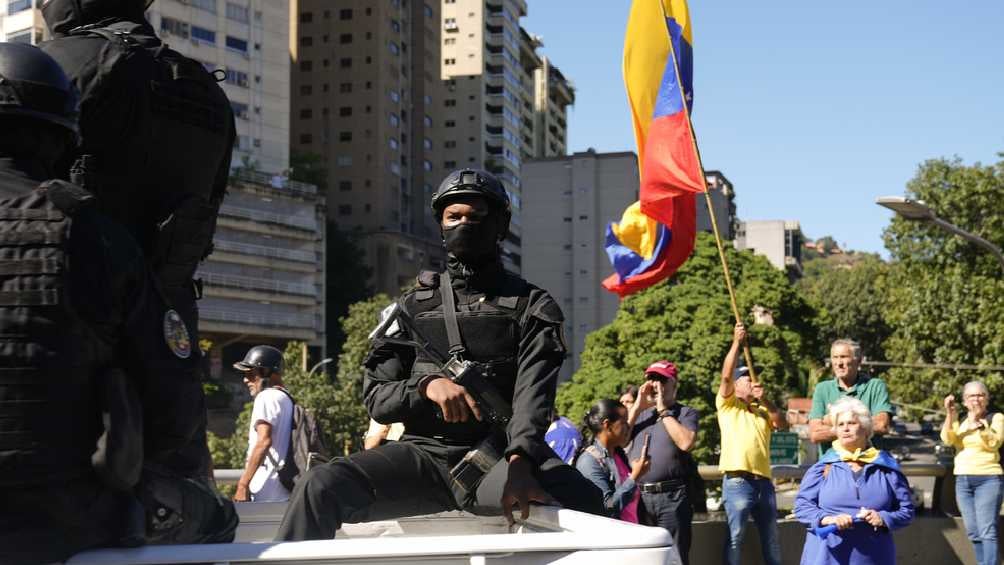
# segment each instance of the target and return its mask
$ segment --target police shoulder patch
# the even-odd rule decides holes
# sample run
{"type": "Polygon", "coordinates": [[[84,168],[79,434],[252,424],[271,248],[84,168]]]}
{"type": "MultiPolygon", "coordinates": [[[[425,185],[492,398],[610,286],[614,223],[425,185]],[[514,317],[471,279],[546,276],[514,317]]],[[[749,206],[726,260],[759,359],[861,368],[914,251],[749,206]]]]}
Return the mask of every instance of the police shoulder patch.
{"type": "Polygon", "coordinates": [[[165,312],[163,320],[163,331],[165,342],[168,347],[175,356],[182,359],[187,359],[191,356],[192,350],[192,344],[190,336],[186,326],[181,317],[175,310],[172,309],[165,312]]]}

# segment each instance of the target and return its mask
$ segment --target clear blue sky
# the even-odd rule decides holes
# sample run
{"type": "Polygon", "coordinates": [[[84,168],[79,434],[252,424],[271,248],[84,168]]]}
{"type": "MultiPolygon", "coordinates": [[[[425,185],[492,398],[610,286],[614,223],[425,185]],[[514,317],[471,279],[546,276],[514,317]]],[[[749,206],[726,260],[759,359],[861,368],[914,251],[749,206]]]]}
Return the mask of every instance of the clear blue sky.
{"type": "MultiPolygon", "coordinates": [[[[900,194],[920,163],[929,158],[960,156],[965,162],[993,163],[1004,148],[1004,2],[997,0],[936,1],[932,0],[894,0],[830,2],[779,0],[764,2],[691,0],[694,47],[695,98],[693,118],[706,169],[720,169],[735,185],[740,219],[797,219],[808,237],[831,235],[851,249],[883,252],[881,233],[891,214],[873,203],[876,196],[900,194]]],[[[524,28],[544,38],[543,52],[575,83],[577,99],[569,120],[569,151],[582,151],[591,147],[601,152],[635,150],[621,74],[623,36],[630,2],[626,0],[529,0],[524,28]]]]}

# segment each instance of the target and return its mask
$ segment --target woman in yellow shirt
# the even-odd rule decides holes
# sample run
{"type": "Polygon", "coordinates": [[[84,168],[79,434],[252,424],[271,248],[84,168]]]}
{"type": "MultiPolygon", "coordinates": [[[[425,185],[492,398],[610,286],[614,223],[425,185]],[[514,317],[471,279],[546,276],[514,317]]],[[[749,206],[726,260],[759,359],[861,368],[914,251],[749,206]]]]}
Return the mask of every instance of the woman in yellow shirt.
{"type": "Polygon", "coordinates": [[[963,403],[969,414],[960,422],[958,418],[954,394],[947,396],[944,401],[946,416],[941,432],[941,441],[956,448],[954,471],[956,478],[956,498],[966,527],[967,535],[973,544],[977,565],[996,565],[998,549],[997,530],[997,518],[1000,510],[1004,488],[999,452],[1004,436],[1004,413],[988,414],[989,394],[987,387],[981,382],[973,381],[966,384],[963,390],[963,403]]]}

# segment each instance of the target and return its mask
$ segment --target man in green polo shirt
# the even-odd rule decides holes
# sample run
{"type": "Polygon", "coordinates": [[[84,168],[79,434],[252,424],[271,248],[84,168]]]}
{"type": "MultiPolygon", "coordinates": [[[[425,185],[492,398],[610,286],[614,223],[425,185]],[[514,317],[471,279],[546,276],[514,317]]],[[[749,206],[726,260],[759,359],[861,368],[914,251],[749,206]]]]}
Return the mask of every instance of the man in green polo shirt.
{"type": "Polygon", "coordinates": [[[859,373],[861,358],[861,350],[857,342],[847,339],[839,339],[832,343],[830,357],[834,379],[820,382],[814,389],[809,420],[810,439],[819,445],[820,454],[827,452],[836,436],[832,430],[832,423],[827,415],[829,406],[842,396],[850,396],[862,401],[872,413],[874,435],[882,435],[888,432],[893,411],[886,383],[880,379],[859,373]]]}

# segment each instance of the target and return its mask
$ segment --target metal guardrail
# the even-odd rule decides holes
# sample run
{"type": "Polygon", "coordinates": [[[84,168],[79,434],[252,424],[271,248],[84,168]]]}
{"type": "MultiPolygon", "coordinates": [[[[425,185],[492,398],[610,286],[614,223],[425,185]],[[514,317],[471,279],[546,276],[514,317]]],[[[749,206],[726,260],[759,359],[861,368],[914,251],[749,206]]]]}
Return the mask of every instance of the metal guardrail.
{"type": "Polygon", "coordinates": [[[288,190],[310,195],[317,195],[317,187],[311,184],[293,180],[280,175],[272,175],[257,171],[238,169],[231,174],[231,178],[266,186],[280,190],[288,190]]]}
{"type": "Polygon", "coordinates": [[[289,315],[259,314],[229,310],[211,309],[200,309],[200,319],[263,326],[270,326],[317,330],[317,318],[311,314],[293,314],[289,315]]]}
{"type": "Polygon", "coordinates": [[[239,207],[225,204],[220,207],[221,215],[272,223],[300,228],[311,231],[317,230],[318,227],[316,219],[312,217],[308,218],[298,216],[284,215],[248,208],[239,207]]]}
{"type": "Polygon", "coordinates": [[[317,296],[317,288],[314,284],[293,283],[250,277],[201,272],[197,275],[202,278],[207,284],[251,290],[261,290],[309,296],[317,296]]]}
{"type": "MultiPolygon", "coordinates": [[[[936,463],[901,463],[900,468],[906,477],[931,477],[940,478],[950,474],[950,467],[936,463]]],[[[812,465],[771,465],[773,479],[800,479],[812,465]]],[[[718,480],[722,479],[722,473],[717,465],[700,465],[698,470],[702,478],[706,480],[718,480]]]]}
{"type": "Polygon", "coordinates": [[[248,244],[222,240],[214,240],[214,246],[215,250],[224,251],[229,251],[251,255],[271,257],[296,261],[311,263],[317,262],[317,252],[286,249],[253,244],[248,244]]]}

